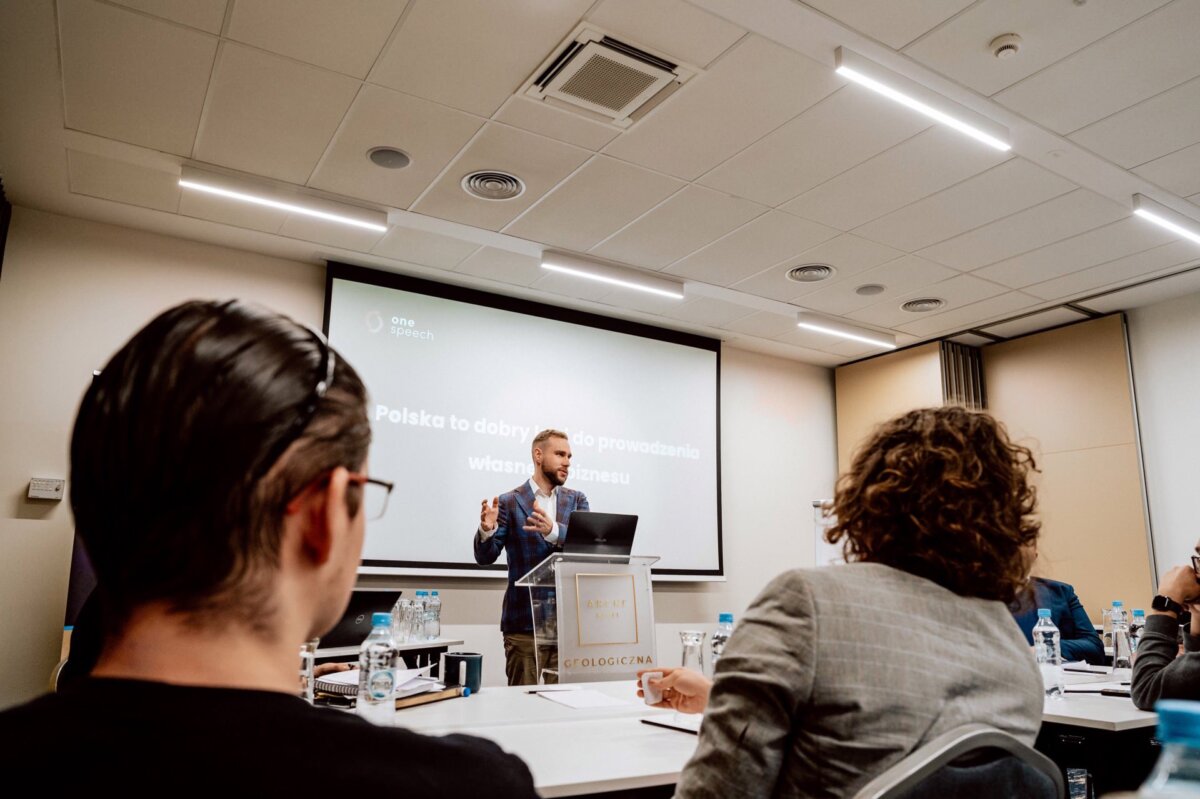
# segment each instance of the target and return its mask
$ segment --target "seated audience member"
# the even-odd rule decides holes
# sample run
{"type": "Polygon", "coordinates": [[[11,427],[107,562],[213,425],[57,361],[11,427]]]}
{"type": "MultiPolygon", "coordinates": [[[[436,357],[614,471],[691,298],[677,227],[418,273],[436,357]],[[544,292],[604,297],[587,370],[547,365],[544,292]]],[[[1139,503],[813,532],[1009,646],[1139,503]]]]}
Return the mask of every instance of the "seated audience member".
{"type": "Polygon", "coordinates": [[[1035,495],[1025,478],[1035,466],[1030,451],[1010,443],[1002,427],[989,415],[948,407],[910,412],[878,427],[839,482],[833,504],[837,522],[825,534],[830,543],[844,542],[847,565],[789,571],[773,580],[747,610],[720,657],[713,685],[696,673],[670,669],[661,682],[665,705],[694,712],[707,706],[697,749],[680,777],[677,797],[846,796],[928,740],[961,725],[978,722],[995,726],[1032,745],[1041,723],[1044,691],[1039,669],[1006,608],[1026,579],[1022,546],[1036,540],[1035,495]]]}
{"type": "Polygon", "coordinates": [[[1177,699],[1200,700],[1200,613],[1196,610],[1200,601],[1200,555],[1192,557],[1192,565],[1172,567],[1161,579],[1158,594],[1152,600],[1134,659],[1131,688],[1132,701],[1139,709],[1152,710],[1158,699],[1177,699]],[[1178,646],[1179,618],[1186,609],[1190,609],[1190,622],[1184,634],[1184,653],[1180,655],[1178,646]]]}
{"type": "Polygon", "coordinates": [[[0,766],[13,785],[51,784],[63,793],[223,795],[395,795],[535,797],[526,765],[488,741],[460,735],[430,738],[399,728],[378,728],[348,713],[311,707],[296,695],[299,644],[332,628],[347,605],[361,555],[365,525],[366,464],[370,434],[364,386],[353,368],[317,334],[279,314],[236,302],[187,302],[156,317],[113,356],[82,399],[71,442],[70,496],[74,519],[104,591],[105,643],[91,676],[64,690],[0,714],[0,766]]]}
{"type": "MultiPolygon", "coordinates": [[[[1038,619],[1038,608],[1048,608],[1051,612],[1051,621],[1059,628],[1061,653],[1064,662],[1076,662],[1083,661],[1101,666],[1106,662],[1103,642],[1070,584],[1038,577],[1030,577],[1028,585],[1019,592],[1017,599],[1009,606],[1013,616],[1024,635],[1028,644],[1033,645],[1032,630],[1038,619]]],[[[1030,569],[1037,557],[1037,548],[1033,546],[1028,548],[1030,569]]]]}

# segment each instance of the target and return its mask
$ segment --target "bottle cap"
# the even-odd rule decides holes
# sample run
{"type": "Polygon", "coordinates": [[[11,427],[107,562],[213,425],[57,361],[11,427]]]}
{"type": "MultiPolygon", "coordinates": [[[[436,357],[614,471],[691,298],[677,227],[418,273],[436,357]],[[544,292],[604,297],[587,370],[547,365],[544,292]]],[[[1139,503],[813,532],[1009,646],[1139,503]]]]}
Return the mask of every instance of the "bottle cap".
{"type": "Polygon", "coordinates": [[[1114,608],[1118,608],[1123,607],[1123,602],[1120,600],[1114,600],[1113,602],[1113,606],[1114,608]]]}
{"type": "Polygon", "coordinates": [[[1050,618],[1051,614],[1050,609],[1046,608],[1039,608],[1037,612],[1038,618],[1050,618]]]}
{"type": "Polygon", "coordinates": [[[372,616],[372,627],[385,626],[391,626],[391,614],[384,612],[375,612],[372,616]]]}
{"type": "Polygon", "coordinates": [[[1158,739],[1165,743],[1183,743],[1193,747],[1200,747],[1200,702],[1179,700],[1161,700],[1155,706],[1155,710],[1158,714],[1158,739]]]}
{"type": "Polygon", "coordinates": [[[432,590],[434,591],[431,591],[432,596],[438,596],[439,594],[440,593],[436,590],[432,590]]]}
{"type": "Polygon", "coordinates": [[[465,697],[469,697],[471,694],[471,689],[468,687],[464,687],[462,692],[462,696],[465,697]]]}
{"type": "Polygon", "coordinates": [[[427,595],[428,592],[425,590],[417,590],[415,593],[416,596],[423,596],[427,595]]]}
{"type": "Polygon", "coordinates": [[[720,613],[718,621],[722,624],[727,623],[732,624],[734,620],[733,613],[720,613]]]}
{"type": "Polygon", "coordinates": [[[1146,614],[1145,613],[1144,609],[1134,609],[1132,612],[1134,616],[1143,616],[1146,614]]]}

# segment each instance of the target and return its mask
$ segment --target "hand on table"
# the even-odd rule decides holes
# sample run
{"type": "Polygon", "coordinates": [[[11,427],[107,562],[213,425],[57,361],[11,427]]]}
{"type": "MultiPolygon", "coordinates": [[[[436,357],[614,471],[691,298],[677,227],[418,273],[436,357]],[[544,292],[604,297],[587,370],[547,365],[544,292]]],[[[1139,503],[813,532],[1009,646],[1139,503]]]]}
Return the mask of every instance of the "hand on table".
{"type": "Polygon", "coordinates": [[[689,669],[677,668],[654,668],[638,671],[639,684],[638,697],[645,698],[640,686],[641,675],[648,671],[662,671],[664,676],[658,680],[651,680],[651,686],[662,690],[663,700],[654,707],[670,708],[682,713],[702,713],[707,705],[712,682],[701,674],[689,669]]]}

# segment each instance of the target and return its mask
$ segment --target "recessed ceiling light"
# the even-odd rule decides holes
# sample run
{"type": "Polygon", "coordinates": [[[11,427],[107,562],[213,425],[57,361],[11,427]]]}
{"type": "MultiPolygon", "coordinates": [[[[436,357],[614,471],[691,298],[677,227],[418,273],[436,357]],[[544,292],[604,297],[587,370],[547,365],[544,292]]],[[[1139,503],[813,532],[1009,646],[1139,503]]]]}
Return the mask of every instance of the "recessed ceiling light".
{"type": "Polygon", "coordinates": [[[920,298],[906,302],[901,305],[901,309],[907,312],[920,313],[930,312],[944,307],[946,303],[943,299],[929,297],[931,298],[920,298]]]}
{"type": "Polygon", "coordinates": [[[408,166],[411,162],[410,156],[403,151],[393,147],[379,146],[370,149],[367,153],[368,158],[376,165],[387,169],[400,169],[408,166]]]}
{"type": "Polygon", "coordinates": [[[874,296],[883,293],[885,290],[885,286],[878,284],[865,284],[855,288],[855,293],[861,296],[874,296]]]}
{"type": "Polygon", "coordinates": [[[522,195],[525,190],[525,185],[520,178],[512,174],[493,170],[482,170],[467,174],[462,178],[461,186],[467,193],[479,199],[491,201],[504,201],[514,199],[522,195]]]}
{"type": "Polygon", "coordinates": [[[896,341],[894,335],[873,330],[848,323],[843,320],[824,316],[808,311],[799,311],[797,315],[797,324],[799,328],[826,335],[859,342],[885,349],[896,349],[896,341]]]}
{"type": "Polygon", "coordinates": [[[1200,222],[1173,210],[1140,194],[1135,194],[1133,198],[1134,214],[1143,218],[1195,243],[1200,243],[1200,222]]]}
{"type": "Polygon", "coordinates": [[[806,283],[820,282],[833,276],[837,272],[832,265],[813,263],[798,266],[791,269],[786,273],[787,278],[795,282],[806,283]]]}
{"type": "Polygon", "coordinates": [[[684,300],[684,282],[668,276],[645,272],[619,264],[597,260],[569,253],[547,250],[542,255],[542,267],[548,270],[623,288],[631,289],[674,299],[684,300]]]}

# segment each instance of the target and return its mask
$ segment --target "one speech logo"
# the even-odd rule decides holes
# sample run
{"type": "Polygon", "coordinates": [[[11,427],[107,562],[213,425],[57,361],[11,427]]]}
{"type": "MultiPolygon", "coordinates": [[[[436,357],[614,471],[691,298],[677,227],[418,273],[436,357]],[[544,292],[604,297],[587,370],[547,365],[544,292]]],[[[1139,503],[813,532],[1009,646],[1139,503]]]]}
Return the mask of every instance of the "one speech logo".
{"type": "Polygon", "coordinates": [[[366,325],[368,330],[373,333],[379,333],[383,328],[384,324],[384,320],[381,313],[375,309],[366,313],[366,325]]]}

